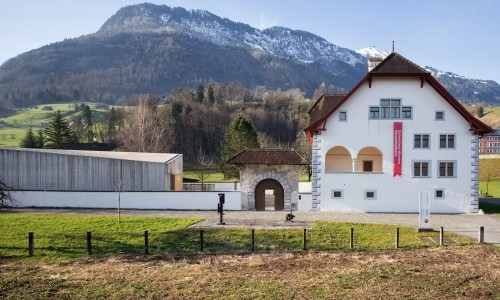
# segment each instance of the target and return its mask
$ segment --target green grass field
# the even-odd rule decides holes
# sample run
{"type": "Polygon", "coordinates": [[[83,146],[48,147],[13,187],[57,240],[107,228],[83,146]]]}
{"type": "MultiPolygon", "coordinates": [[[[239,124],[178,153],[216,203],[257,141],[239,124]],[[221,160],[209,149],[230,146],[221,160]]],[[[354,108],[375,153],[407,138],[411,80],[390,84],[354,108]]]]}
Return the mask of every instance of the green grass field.
{"type": "MultiPolygon", "coordinates": [[[[58,260],[87,256],[86,239],[86,232],[91,231],[93,254],[108,255],[120,253],[139,254],[144,252],[144,231],[149,230],[149,249],[151,253],[161,254],[184,255],[195,254],[200,251],[200,229],[187,227],[201,220],[193,218],[181,219],[154,217],[122,217],[120,225],[115,216],[45,214],[27,213],[1,213],[0,218],[0,258],[29,259],[27,247],[29,232],[34,232],[35,240],[35,259],[58,260]]],[[[307,248],[311,250],[323,251],[341,249],[349,249],[349,237],[350,227],[354,228],[354,241],[355,249],[394,249],[396,226],[390,225],[320,222],[315,222],[312,230],[307,231],[307,248]]],[[[209,253],[249,253],[251,248],[251,229],[206,228],[204,232],[204,252],[209,253]]],[[[301,251],[303,247],[303,230],[287,229],[265,230],[255,230],[255,251],[261,252],[274,251],[301,251]]],[[[414,228],[401,226],[400,231],[400,248],[413,248],[430,247],[436,245],[426,243],[421,239],[426,236],[437,238],[438,233],[417,233],[414,228]]],[[[472,243],[469,239],[452,235],[463,244],[472,243]]]]}
{"type": "MultiPolygon", "coordinates": [[[[488,194],[494,197],[499,198],[500,198],[500,178],[495,178],[489,182],[488,187],[488,194]]],[[[484,194],[486,190],[486,182],[484,181],[480,181],[479,185],[480,195],[484,196],[484,194]]]]}
{"type": "MultiPolygon", "coordinates": [[[[216,171],[208,171],[205,176],[205,182],[208,183],[235,182],[238,179],[232,178],[228,180],[225,180],[222,172],[216,171]]],[[[183,177],[186,178],[194,179],[199,180],[199,179],[194,171],[192,171],[186,170],[188,171],[184,171],[183,177]]],[[[307,182],[309,179],[307,174],[301,173],[300,172],[299,181],[302,182],[307,182]]]]}
{"type": "MultiPolygon", "coordinates": [[[[39,128],[44,126],[44,124],[48,124],[56,111],[60,110],[67,121],[71,117],[82,112],[75,111],[75,103],[58,103],[56,104],[48,104],[40,105],[36,107],[26,108],[11,111],[0,118],[6,125],[0,126],[0,147],[19,147],[19,144],[24,136],[31,123],[32,127],[35,131],[39,128]],[[52,110],[46,110],[49,106],[52,110]]],[[[106,109],[102,108],[97,108],[95,103],[84,103],[90,106],[94,115],[94,119],[96,120],[101,119],[106,109]]]]}

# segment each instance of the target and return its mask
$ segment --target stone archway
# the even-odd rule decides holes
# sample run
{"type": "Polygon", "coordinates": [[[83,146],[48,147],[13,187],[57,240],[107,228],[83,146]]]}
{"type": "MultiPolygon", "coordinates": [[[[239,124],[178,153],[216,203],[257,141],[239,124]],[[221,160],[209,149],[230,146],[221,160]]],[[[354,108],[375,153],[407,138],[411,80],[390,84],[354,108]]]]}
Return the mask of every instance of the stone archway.
{"type": "MultiPolygon", "coordinates": [[[[288,182],[282,175],[269,172],[258,175],[253,178],[249,186],[247,191],[248,199],[248,209],[258,209],[256,201],[257,195],[257,186],[262,182],[275,182],[274,183],[273,187],[275,187],[283,193],[283,207],[279,206],[280,209],[289,209],[291,204],[291,195],[292,191],[288,182]],[[280,189],[275,186],[280,185],[280,189]]],[[[266,187],[265,183],[264,183],[263,187],[266,187]]]]}
{"type": "Polygon", "coordinates": [[[265,179],[260,181],[255,188],[255,206],[256,210],[284,210],[284,198],[285,194],[282,185],[277,181],[273,179],[265,179]],[[267,191],[272,191],[272,195],[270,194],[266,194],[267,191]]]}

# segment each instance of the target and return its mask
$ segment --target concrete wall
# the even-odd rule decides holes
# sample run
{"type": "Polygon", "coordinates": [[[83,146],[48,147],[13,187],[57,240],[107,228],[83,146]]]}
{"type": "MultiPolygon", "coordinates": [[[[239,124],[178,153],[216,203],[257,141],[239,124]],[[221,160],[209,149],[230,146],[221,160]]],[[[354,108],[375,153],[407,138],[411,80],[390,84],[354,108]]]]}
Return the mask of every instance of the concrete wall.
{"type": "MultiPolygon", "coordinates": [[[[186,210],[216,210],[219,197],[217,192],[123,192],[120,196],[121,208],[126,209],[163,209],[186,210]]],[[[17,191],[12,193],[16,201],[17,207],[50,207],[95,208],[118,208],[118,193],[114,192],[64,192],[52,191],[48,192],[40,191],[17,191]]],[[[224,208],[227,210],[241,210],[240,192],[225,192],[225,202],[224,208]]]]}
{"type": "Polygon", "coordinates": [[[367,82],[355,92],[339,110],[347,111],[347,121],[339,122],[339,111],[330,116],[326,124],[326,130],[314,137],[313,157],[314,161],[313,182],[313,208],[322,210],[380,212],[418,212],[419,191],[429,191],[431,195],[431,211],[443,213],[460,213],[477,211],[477,136],[470,132],[468,122],[461,116],[426,82],[422,89],[419,78],[394,79],[374,78],[370,89],[367,82]],[[350,152],[352,159],[356,159],[361,149],[365,147],[375,147],[382,152],[382,173],[374,173],[353,172],[347,173],[325,172],[325,160],[327,151],[336,146],[343,146],[350,152]],[[369,106],[379,106],[382,98],[401,99],[402,106],[412,106],[413,119],[383,119],[369,120],[369,106]],[[403,122],[402,159],[402,176],[393,177],[393,125],[394,121],[403,122]],[[456,176],[452,178],[438,178],[438,161],[456,161],[456,176]],[[430,178],[413,177],[413,163],[415,161],[430,161],[430,178]],[[414,134],[430,134],[430,149],[415,149],[413,144],[414,134]],[[455,134],[455,149],[439,149],[439,134],[455,134]],[[445,199],[434,199],[434,189],[445,189],[445,199]],[[445,111],[445,121],[435,121],[435,111],[445,111]],[[332,190],[343,190],[342,199],[332,199],[332,190]],[[365,191],[376,191],[376,198],[371,200],[365,199],[365,191]]]}

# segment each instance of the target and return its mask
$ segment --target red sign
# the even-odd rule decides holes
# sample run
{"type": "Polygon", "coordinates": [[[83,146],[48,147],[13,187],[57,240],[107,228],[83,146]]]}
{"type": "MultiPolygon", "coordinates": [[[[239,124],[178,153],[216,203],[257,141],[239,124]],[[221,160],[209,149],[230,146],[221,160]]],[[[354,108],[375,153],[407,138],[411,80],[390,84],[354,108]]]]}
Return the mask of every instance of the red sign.
{"type": "Polygon", "coordinates": [[[402,174],[402,122],[394,122],[394,167],[393,176],[401,176],[402,174]]]}

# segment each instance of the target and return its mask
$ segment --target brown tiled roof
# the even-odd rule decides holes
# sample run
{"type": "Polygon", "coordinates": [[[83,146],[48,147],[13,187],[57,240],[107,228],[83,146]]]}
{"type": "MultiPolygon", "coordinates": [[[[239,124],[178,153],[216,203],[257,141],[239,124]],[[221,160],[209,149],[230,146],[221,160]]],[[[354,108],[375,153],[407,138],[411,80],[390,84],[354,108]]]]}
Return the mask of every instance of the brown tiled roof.
{"type": "Polygon", "coordinates": [[[321,96],[311,108],[308,113],[309,114],[308,125],[312,124],[316,122],[322,118],[337,106],[345,96],[344,94],[325,94],[321,96]]]}
{"type": "Polygon", "coordinates": [[[430,74],[429,72],[397,53],[393,52],[388,56],[372,70],[368,74],[375,74],[380,75],[385,74],[389,75],[394,74],[403,75],[401,74],[410,75],[423,75],[430,74]]]}
{"type": "Polygon", "coordinates": [[[227,163],[236,165],[253,164],[282,165],[306,165],[307,163],[304,158],[299,155],[294,149],[263,149],[254,148],[250,149],[246,149],[232,158],[227,161],[227,163]]]}

